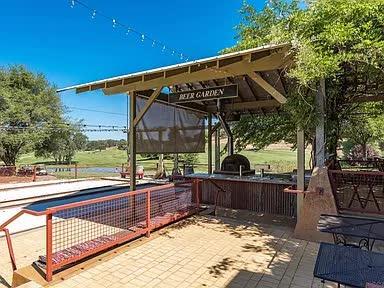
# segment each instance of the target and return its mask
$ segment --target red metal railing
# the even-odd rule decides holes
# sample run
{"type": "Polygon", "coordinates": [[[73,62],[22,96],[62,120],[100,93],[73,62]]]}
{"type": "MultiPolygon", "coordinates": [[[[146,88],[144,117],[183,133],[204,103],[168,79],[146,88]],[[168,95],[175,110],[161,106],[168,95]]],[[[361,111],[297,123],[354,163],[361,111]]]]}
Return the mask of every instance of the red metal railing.
{"type": "Polygon", "coordinates": [[[10,237],[6,226],[25,213],[38,216],[45,215],[46,219],[46,254],[39,257],[38,265],[45,271],[47,281],[51,281],[54,272],[70,264],[137,237],[144,235],[149,237],[151,231],[188,216],[198,211],[199,203],[199,192],[197,182],[183,182],[158,186],[111,196],[88,200],[54,207],[41,212],[23,210],[3,224],[0,228],[5,232],[12,264],[14,271],[17,267],[10,237]]]}
{"type": "Polygon", "coordinates": [[[329,176],[337,207],[341,211],[349,211],[379,214],[384,214],[384,172],[358,171],[351,171],[329,170],[329,176]]]}

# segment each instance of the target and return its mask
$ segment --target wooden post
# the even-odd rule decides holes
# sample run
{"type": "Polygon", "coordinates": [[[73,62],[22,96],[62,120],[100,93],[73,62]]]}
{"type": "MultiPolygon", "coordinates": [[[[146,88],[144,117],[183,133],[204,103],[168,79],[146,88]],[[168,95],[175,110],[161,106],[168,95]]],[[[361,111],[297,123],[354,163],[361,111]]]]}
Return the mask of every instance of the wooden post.
{"type": "Polygon", "coordinates": [[[208,115],[208,146],[208,173],[211,174],[212,172],[212,115],[210,112],[208,115]]]}
{"type": "Polygon", "coordinates": [[[130,95],[130,102],[129,100],[130,105],[129,122],[130,122],[129,129],[129,148],[130,156],[129,154],[130,172],[130,191],[132,191],[136,190],[136,128],[134,124],[134,120],[136,116],[136,93],[134,90],[130,95]]]}
{"type": "Polygon", "coordinates": [[[130,106],[129,96],[127,93],[127,114],[126,133],[127,133],[126,137],[127,145],[126,149],[127,153],[127,164],[129,163],[130,155],[130,151],[129,146],[130,148],[129,141],[129,134],[130,120],[129,116],[130,106]]]}
{"type": "Polygon", "coordinates": [[[78,165],[79,164],[75,163],[75,179],[79,178],[78,177],[78,165]]]}
{"type": "Polygon", "coordinates": [[[315,158],[315,166],[319,167],[323,167],[325,164],[325,133],[324,129],[325,115],[324,107],[325,105],[325,81],[326,80],[322,79],[319,84],[318,91],[316,97],[316,108],[319,115],[319,121],[316,127],[316,131],[315,158]]]}
{"type": "Polygon", "coordinates": [[[32,181],[35,182],[36,182],[36,165],[33,166],[33,170],[32,181]]]}
{"type": "Polygon", "coordinates": [[[218,127],[215,133],[215,170],[220,170],[220,127],[218,127]]]}
{"type": "Polygon", "coordinates": [[[233,136],[230,130],[230,128],[229,126],[223,117],[219,113],[218,117],[221,124],[227,136],[228,141],[227,144],[228,156],[229,156],[233,155],[234,151],[233,142],[233,136]]]}
{"type": "MultiPolygon", "coordinates": [[[[304,191],[305,189],[305,142],[304,131],[299,129],[297,131],[297,190],[301,190],[304,191]]],[[[300,213],[303,202],[303,194],[299,193],[298,195],[297,193],[297,220],[300,216],[300,213]]]]}
{"type": "Polygon", "coordinates": [[[164,154],[160,153],[162,154],[159,154],[158,172],[161,176],[160,177],[162,178],[164,174],[164,154]]]}

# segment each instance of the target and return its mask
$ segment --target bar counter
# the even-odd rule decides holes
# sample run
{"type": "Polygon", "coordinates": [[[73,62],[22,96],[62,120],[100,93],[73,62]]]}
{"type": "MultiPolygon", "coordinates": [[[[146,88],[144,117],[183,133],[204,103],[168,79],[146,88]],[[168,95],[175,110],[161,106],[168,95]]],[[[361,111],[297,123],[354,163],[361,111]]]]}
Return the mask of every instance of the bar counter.
{"type": "Polygon", "coordinates": [[[274,177],[262,177],[254,175],[245,176],[217,174],[195,173],[184,176],[187,178],[201,180],[200,187],[202,203],[234,209],[240,209],[254,211],[259,213],[263,213],[288,216],[291,217],[296,217],[296,196],[290,193],[283,192],[285,188],[296,184],[295,182],[274,177]]]}

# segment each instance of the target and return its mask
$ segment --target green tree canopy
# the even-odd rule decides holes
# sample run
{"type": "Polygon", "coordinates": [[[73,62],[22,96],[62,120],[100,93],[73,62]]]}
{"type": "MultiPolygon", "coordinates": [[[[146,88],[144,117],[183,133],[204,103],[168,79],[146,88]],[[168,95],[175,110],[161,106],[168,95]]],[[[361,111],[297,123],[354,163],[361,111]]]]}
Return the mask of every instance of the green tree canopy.
{"type": "MultiPolygon", "coordinates": [[[[320,79],[325,79],[327,96],[326,113],[327,149],[329,153],[335,153],[345,130],[353,124],[352,116],[367,110],[366,106],[355,100],[362,96],[368,95],[372,96],[383,95],[384,85],[384,0],[313,0],[302,3],[298,1],[270,0],[264,9],[258,11],[251,5],[245,3],[242,10],[243,21],[237,28],[239,41],[234,47],[224,50],[223,53],[275,43],[292,43],[292,51],[294,58],[294,65],[286,72],[291,84],[288,93],[288,104],[283,108],[284,112],[274,117],[275,122],[266,116],[257,117],[258,124],[254,124],[255,117],[246,117],[237,124],[235,129],[238,133],[240,146],[252,144],[259,149],[275,141],[293,138],[297,126],[304,129],[311,140],[317,120],[317,116],[314,102],[316,90],[320,79]],[[267,133],[255,130],[262,127],[266,131],[274,131],[273,135],[266,137],[267,133]],[[253,131],[241,132],[251,125],[257,125],[253,131]]],[[[378,104],[374,109],[384,111],[384,104],[378,104]]]]}
{"type": "Polygon", "coordinates": [[[44,128],[45,130],[44,136],[40,137],[40,138],[35,144],[34,148],[35,152],[35,156],[40,157],[48,158],[52,157],[56,163],[71,163],[76,151],[85,149],[88,140],[87,136],[83,134],[80,130],[80,123],[76,123],[72,124],[67,123],[66,125],[48,126],[44,128]]]}
{"type": "Polygon", "coordinates": [[[39,128],[49,123],[61,121],[62,111],[63,111],[61,101],[55,91],[55,87],[49,84],[43,75],[33,73],[20,66],[11,66],[13,67],[0,69],[0,101],[1,105],[0,114],[0,159],[7,165],[14,165],[19,154],[24,150],[32,145],[44,132],[39,128]]]}

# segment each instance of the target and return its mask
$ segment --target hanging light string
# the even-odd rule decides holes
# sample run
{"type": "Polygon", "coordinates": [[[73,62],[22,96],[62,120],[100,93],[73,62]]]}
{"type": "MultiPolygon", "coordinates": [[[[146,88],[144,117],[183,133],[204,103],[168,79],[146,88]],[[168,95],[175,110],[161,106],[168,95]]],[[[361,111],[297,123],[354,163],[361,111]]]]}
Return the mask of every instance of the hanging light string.
{"type": "Polygon", "coordinates": [[[112,125],[81,124],[59,123],[51,124],[47,123],[43,123],[40,125],[0,125],[0,131],[17,132],[31,131],[46,130],[52,130],[59,131],[61,130],[66,131],[69,127],[74,127],[83,132],[108,132],[121,131],[126,133],[127,128],[126,126],[112,125]]]}
{"type": "Polygon", "coordinates": [[[123,30],[127,36],[131,35],[135,35],[140,42],[146,42],[151,43],[152,48],[157,48],[164,53],[168,53],[172,56],[176,57],[183,61],[188,62],[190,58],[177,49],[175,49],[161,41],[155,39],[142,32],[135,29],[119,21],[115,18],[105,14],[83,2],[78,0],[70,0],[69,3],[71,8],[76,8],[74,7],[79,6],[89,11],[90,15],[91,15],[91,19],[102,18],[106,20],[111,23],[111,26],[115,29],[119,28],[123,30]]]}
{"type": "MultiPolygon", "coordinates": [[[[119,21],[115,18],[103,13],[98,10],[79,0],[71,0],[69,1],[71,9],[77,6],[82,7],[90,13],[91,19],[102,18],[108,22],[109,22],[113,29],[121,29],[126,36],[135,35],[137,40],[143,43],[145,42],[150,43],[151,47],[159,49],[163,53],[167,53],[171,56],[178,58],[182,61],[186,62],[190,61],[191,58],[177,49],[175,49],[161,41],[155,39],[142,32],[135,29],[119,21]]],[[[219,74],[231,75],[232,78],[236,76],[229,70],[224,68],[212,67],[207,67],[205,68],[219,74]]]]}

